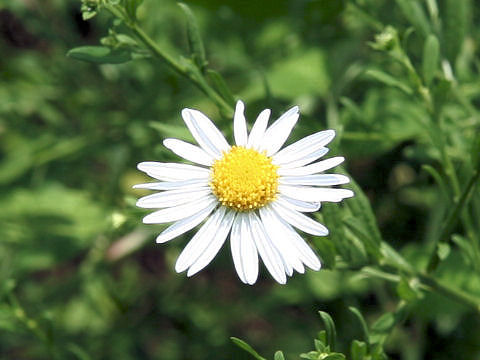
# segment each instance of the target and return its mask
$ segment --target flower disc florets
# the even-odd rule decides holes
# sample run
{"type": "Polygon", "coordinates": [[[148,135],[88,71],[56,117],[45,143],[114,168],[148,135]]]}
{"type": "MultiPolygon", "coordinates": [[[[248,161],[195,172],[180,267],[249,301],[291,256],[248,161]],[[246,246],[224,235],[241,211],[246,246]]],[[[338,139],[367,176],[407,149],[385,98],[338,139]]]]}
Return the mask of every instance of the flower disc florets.
{"type": "Polygon", "coordinates": [[[230,151],[225,153],[221,159],[215,161],[212,167],[212,176],[210,184],[213,192],[222,204],[238,211],[245,211],[254,210],[262,207],[275,199],[278,186],[278,181],[277,166],[272,164],[272,159],[264,154],[252,149],[248,149],[241,146],[233,146],[230,151]]]}

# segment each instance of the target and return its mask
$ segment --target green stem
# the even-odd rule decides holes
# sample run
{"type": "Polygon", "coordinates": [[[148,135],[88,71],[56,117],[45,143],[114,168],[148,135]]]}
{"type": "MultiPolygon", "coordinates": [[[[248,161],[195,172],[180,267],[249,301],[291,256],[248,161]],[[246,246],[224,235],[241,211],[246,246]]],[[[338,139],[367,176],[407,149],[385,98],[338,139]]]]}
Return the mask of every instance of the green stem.
{"type": "Polygon", "coordinates": [[[135,34],[144,44],[156,57],[160,59],[166,64],[173,70],[183,76],[187,76],[187,70],[185,66],[183,66],[160,48],[137,24],[129,24],[128,26],[135,34]]]}
{"type": "Polygon", "coordinates": [[[436,279],[429,275],[424,273],[418,273],[417,276],[421,280],[423,284],[429,287],[439,293],[457,302],[465,305],[472,308],[480,315],[480,300],[470,295],[459,289],[453,288],[446,285],[440,282],[436,279]]]}
{"type": "Polygon", "coordinates": [[[233,108],[232,104],[228,104],[208,83],[203,75],[203,74],[193,62],[186,61],[182,62],[177,60],[162,50],[154,40],[134,21],[128,18],[123,9],[119,6],[108,6],[107,9],[116,17],[124,21],[124,22],[143,44],[151,51],[154,56],[158,58],[174,71],[180,75],[188,79],[210,98],[212,99],[219,108],[222,115],[230,118],[233,114],[233,108]]]}
{"type": "Polygon", "coordinates": [[[477,168],[467,184],[464,190],[456,204],[454,208],[450,213],[443,225],[440,236],[438,240],[435,244],[433,251],[429,259],[427,267],[427,273],[433,272],[437,267],[440,261],[440,259],[437,250],[439,244],[444,243],[448,243],[450,240],[450,234],[457,222],[462,210],[469,200],[470,196],[473,192],[474,187],[478,181],[480,177],[480,170],[477,166],[477,168]]]}
{"type": "MultiPolygon", "coordinates": [[[[422,272],[416,270],[399,254],[392,248],[385,244],[383,253],[384,257],[384,265],[390,268],[394,268],[398,273],[407,275],[411,277],[415,277],[419,279],[422,287],[432,292],[442,294],[458,303],[462,304],[475,310],[476,313],[480,315],[480,299],[468,294],[461,290],[442,283],[429,274],[422,272]]],[[[365,274],[373,277],[377,277],[392,282],[398,282],[402,279],[398,275],[387,272],[382,269],[378,269],[371,267],[366,267],[361,270],[365,274]]]]}
{"type": "MultiPolygon", "coordinates": [[[[447,285],[439,281],[430,275],[420,272],[413,271],[409,272],[409,276],[415,277],[419,279],[421,288],[433,292],[443,295],[458,303],[473,309],[480,316],[480,299],[470,295],[459,289],[447,285]]],[[[374,267],[367,266],[367,267],[362,268],[361,272],[367,276],[381,279],[390,282],[398,283],[401,279],[400,275],[393,274],[384,270],[380,270],[374,267]]]]}

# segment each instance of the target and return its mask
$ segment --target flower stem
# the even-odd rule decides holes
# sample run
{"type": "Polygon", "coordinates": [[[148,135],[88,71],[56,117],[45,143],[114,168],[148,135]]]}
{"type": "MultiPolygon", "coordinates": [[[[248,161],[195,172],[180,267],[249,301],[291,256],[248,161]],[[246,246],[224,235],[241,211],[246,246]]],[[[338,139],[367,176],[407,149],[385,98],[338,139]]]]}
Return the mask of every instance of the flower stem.
{"type": "Polygon", "coordinates": [[[188,79],[194,84],[218,106],[222,115],[230,118],[233,114],[233,104],[230,104],[221,97],[216,90],[209,85],[202,72],[195,64],[194,62],[187,59],[180,61],[163,51],[153,39],[140,27],[136,21],[128,18],[123,9],[119,6],[108,6],[107,9],[116,17],[124,21],[125,24],[151,52],[156,57],[162,61],[175,72],[188,79]]]}
{"type": "Polygon", "coordinates": [[[453,288],[446,285],[442,283],[428,274],[422,273],[421,272],[417,274],[418,278],[422,281],[422,283],[438,293],[442,294],[457,302],[465,305],[472,308],[480,315],[480,300],[477,298],[470,295],[459,289],[453,288]]]}

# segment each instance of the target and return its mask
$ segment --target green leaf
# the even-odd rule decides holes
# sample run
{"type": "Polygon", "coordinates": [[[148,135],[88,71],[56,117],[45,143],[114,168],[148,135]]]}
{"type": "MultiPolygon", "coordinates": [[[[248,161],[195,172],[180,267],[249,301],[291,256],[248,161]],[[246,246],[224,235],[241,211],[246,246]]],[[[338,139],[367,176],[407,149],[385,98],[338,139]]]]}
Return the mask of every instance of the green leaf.
{"type": "Polygon", "coordinates": [[[357,238],[361,241],[369,255],[376,260],[381,258],[380,246],[380,242],[378,242],[374,234],[370,233],[366,227],[365,223],[359,219],[355,217],[349,217],[343,220],[347,226],[357,238]]]}
{"type": "MultiPolygon", "coordinates": [[[[321,353],[325,351],[326,346],[324,341],[318,339],[314,339],[314,344],[316,351],[320,352],[321,353]]],[[[326,333],[325,331],[321,331],[325,334],[325,339],[326,337],[326,333]]]]}
{"type": "Polygon", "coordinates": [[[389,86],[395,87],[401,90],[407,94],[408,95],[409,95],[413,94],[413,90],[407,84],[402,81],[397,79],[390,75],[382,71],[374,69],[370,69],[366,71],[366,75],[367,75],[373,78],[378,81],[383,83],[389,86]]]}
{"type": "Polygon", "coordinates": [[[125,3],[125,8],[127,12],[127,13],[131,20],[136,21],[136,18],[137,8],[142,4],[143,0],[126,0],[125,3]]]}
{"type": "Polygon", "coordinates": [[[367,324],[363,316],[359,310],[357,308],[353,307],[349,307],[349,309],[355,316],[359,322],[362,330],[363,335],[363,339],[367,342],[367,347],[369,343],[370,336],[367,324]]]}
{"type": "Polygon", "coordinates": [[[319,310],[319,314],[322,319],[324,323],[325,328],[327,337],[327,344],[330,348],[332,350],[336,349],[335,348],[336,336],[336,331],[334,323],[332,319],[328,313],[319,310]]]}
{"type": "Polygon", "coordinates": [[[256,359],[259,360],[266,360],[265,358],[261,356],[248,344],[244,341],[238,338],[234,337],[230,337],[233,343],[250,354],[256,359]]]}
{"type": "MultiPolygon", "coordinates": [[[[407,312],[407,308],[405,302],[401,302],[400,304],[394,312],[385,313],[371,326],[370,344],[378,344],[382,345],[395,326],[399,323],[403,321],[405,317],[407,312]]],[[[374,349],[371,349],[372,354],[373,353],[374,349]]]]}
{"type": "Polygon", "coordinates": [[[333,269],[335,265],[335,258],[336,252],[334,243],[329,239],[325,237],[319,237],[314,240],[315,246],[319,253],[323,264],[322,268],[329,269],[333,269]]]}
{"type": "Polygon", "coordinates": [[[327,357],[322,357],[322,360],[345,360],[346,358],[344,354],[338,353],[332,353],[326,356],[327,357]]]}
{"type": "Polygon", "coordinates": [[[284,355],[282,351],[279,351],[275,352],[274,356],[274,360],[285,360],[285,359],[284,355]]]}
{"type": "Polygon", "coordinates": [[[309,351],[311,352],[307,353],[300,354],[300,357],[304,359],[313,360],[318,360],[319,356],[319,354],[315,351],[309,351]]]}
{"type": "Polygon", "coordinates": [[[445,51],[447,59],[453,64],[454,64],[457,57],[460,52],[467,30],[467,24],[470,18],[469,14],[471,10],[471,5],[469,0],[445,0],[445,9],[444,13],[448,15],[444,17],[444,38],[442,43],[445,45],[445,51]]]}
{"type": "Polygon", "coordinates": [[[183,11],[186,16],[187,20],[187,36],[191,54],[193,60],[200,70],[203,72],[208,62],[207,62],[203,43],[200,34],[195,16],[189,7],[184,3],[177,3],[183,11]]]}
{"type": "Polygon", "coordinates": [[[365,224],[368,230],[369,234],[373,237],[373,241],[378,245],[381,243],[382,239],[377,223],[376,218],[371,207],[369,200],[363,191],[360,187],[352,177],[350,177],[350,186],[355,194],[355,196],[347,201],[348,206],[351,210],[353,215],[358,218],[362,220],[365,224]]]}
{"type": "Polygon", "coordinates": [[[351,346],[351,354],[352,360],[363,360],[366,358],[367,354],[367,344],[364,342],[356,340],[353,340],[351,346]]]}
{"type": "Polygon", "coordinates": [[[379,335],[388,334],[390,331],[395,325],[396,321],[393,313],[389,312],[382,315],[377,321],[373,323],[372,328],[371,326],[372,337],[379,335]]]}
{"type": "Polygon", "coordinates": [[[396,1],[404,15],[407,19],[415,28],[421,35],[427,36],[430,32],[430,25],[424,10],[418,1],[414,0],[398,0],[396,1]]]}
{"type": "Polygon", "coordinates": [[[214,88],[227,103],[231,104],[235,104],[235,100],[231,92],[223,78],[219,73],[214,70],[210,69],[208,69],[206,73],[209,81],[214,88]]]}
{"type": "Polygon", "coordinates": [[[114,50],[104,46],[82,46],[70,50],[67,54],[68,57],[75,59],[89,62],[99,64],[119,64],[124,63],[130,61],[132,57],[130,52],[122,49],[114,50]]]}
{"type": "Polygon", "coordinates": [[[404,257],[398,253],[398,252],[385,242],[382,242],[381,245],[380,250],[382,254],[383,259],[382,260],[384,264],[392,265],[397,268],[402,269],[407,272],[412,272],[412,267],[410,263],[404,259],[404,257]]]}
{"type": "Polygon", "coordinates": [[[439,61],[439,55],[440,47],[439,42],[435,35],[430,34],[425,41],[423,52],[422,70],[426,86],[429,86],[434,77],[439,61]]]}

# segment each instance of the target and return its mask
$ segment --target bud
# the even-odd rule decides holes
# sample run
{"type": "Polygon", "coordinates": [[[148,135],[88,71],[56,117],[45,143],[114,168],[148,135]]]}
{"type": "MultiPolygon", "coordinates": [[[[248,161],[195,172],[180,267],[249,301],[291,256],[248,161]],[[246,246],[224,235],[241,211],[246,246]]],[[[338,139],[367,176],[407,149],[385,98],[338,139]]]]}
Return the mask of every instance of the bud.
{"type": "Polygon", "coordinates": [[[102,4],[102,0],[82,0],[81,11],[83,20],[87,20],[93,18],[98,12],[102,4]]]}
{"type": "Polygon", "coordinates": [[[375,35],[375,42],[369,44],[375,49],[383,51],[390,51],[396,48],[398,44],[398,34],[396,29],[390,26],[387,26],[382,33],[375,35]]]}

